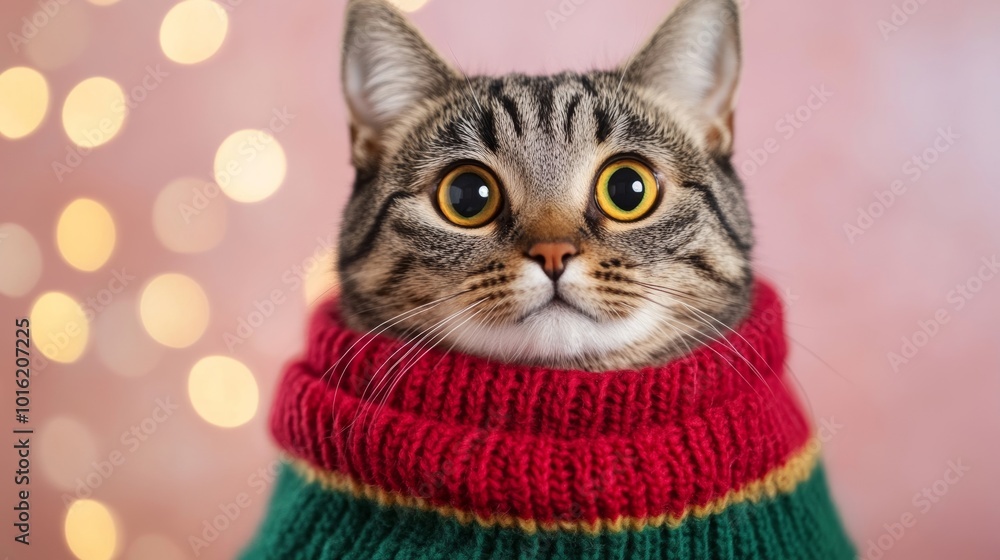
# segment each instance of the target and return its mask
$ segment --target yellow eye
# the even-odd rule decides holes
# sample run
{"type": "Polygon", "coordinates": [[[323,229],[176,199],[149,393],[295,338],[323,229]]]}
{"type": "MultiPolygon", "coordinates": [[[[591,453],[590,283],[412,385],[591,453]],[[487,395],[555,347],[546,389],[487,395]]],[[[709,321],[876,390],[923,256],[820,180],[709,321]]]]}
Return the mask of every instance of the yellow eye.
{"type": "Polygon", "coordinates": [[[657,197],[658,188],[655,177],[651,169],[641,162],[630,159],[620,159],[610,163],[601,172],[597,181],[595,197],[600,210],[614,220],[625,222],[635,221],[647,215],[652,208],[657,197]]]}
{"type": "Polygon", "coordinates": [[[477,164],[466,164],[453,169],[444,177],[438,187],[436,198],[440,211],[450,222],[463,227],[480,227],[491,221],[499,211],[501,198],[499,186],[492,173],[477,164]]]}

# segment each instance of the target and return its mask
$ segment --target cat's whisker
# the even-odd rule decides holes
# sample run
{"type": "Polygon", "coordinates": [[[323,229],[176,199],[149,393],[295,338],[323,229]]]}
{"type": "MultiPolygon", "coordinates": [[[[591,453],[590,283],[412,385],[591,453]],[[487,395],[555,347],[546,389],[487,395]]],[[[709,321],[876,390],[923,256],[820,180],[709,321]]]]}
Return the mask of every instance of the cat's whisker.
{"type": "MultiPolygon", "coordinates": [[[[758,397],[760,396],[752,384],[729,359],[724,356],[710,344],[705,343],[713,339],[713,337],[691,325],[685,325],[675,319],[663,316],[663,319],[669,322],[673,325],[679,324],[697,332],[702,338],[697,341],[703,344],[703,347],[713,352],[736,372],[737,372],[758,397]]],[[[766,383],[761,375],[745,356],[738,352],[732,344],[723,337],[718,339],[724,344],[728,343],[734,354],[745,362],[764,383],[770,391],[770,387],[766,383]]],[[[640,296],[648,301],[672,311],[674,310],[666,305],[648,296],[640,296]]],[[[702,320],[701,324],[706,324],[702,320]]]]}
{"type": "Polygon", "coordinates": [[[752,383],[743,374],[736,366],[735,363],[728,358],[710,344],[705,344],[706,340],[711,340],[710,336],[698,329],[690,325],[685,325],[684,323],[670,319],[666,319],[679,331],[684,334],[677,326],[685,327],[698,333],[701,338],[696,337],[690,333],[686,333],[690,338],[715,354],[720,359],[726,363],[732,370],[738,374],[741,378],[754,393],[757,397],[762,397],[756,389],[752,383]]]}
{"type": "Polygon", "coordinates": [[[460,64],[458,58],[449,45],[449,49],[451,52],[455,65],[464,78],[471,97],[479,109],[480,114],[484,113],[484,109],[477,96],[472,84],[471,80],[460,64]]]}
{"type": "MultiPolygon", "coordinates": [[[[498,304],[490,307],[486,310],[486,314],[483,319],[473,324],[472,326],[477,332],[481,332],[485,329],[493,326],[498,322],[500,315],[493,312],[502,306],[498,304]]],[[[448,350],[442,357],[435,366],[436,368],[444,358],[446,354],[450,353],[459,342],[459,337],[456,337],[455,341],[448,350]]],[[[489,348],[485,357],[487,361],[491,361],[493,352],[492,348],[489,348]]]]}
{"type": "Polygon", "coordinates": [[[796,344],[825,366],[839,378],[853,385],[853,381],[836,370],[833,366],[811,349],[796,339],[789,335],[786,335],[792,342],[796,344]]]}
{"type": "Polygon", "coordinates": [[[400,346],[376,370],[370,378],[379,380],[368,401],[373,402],[381,390],[382,386],[388,378],[397,372],[401,363],[423,346],[426,341],[432,339],[436,333],[445,328],[449,322],[457,318],[463,313],[476,307],[487,299],[483,298],[452,314],[438,322],[411,343],[400,346]],[[399,351],[405,348],[405,352],[390,366],[385,369],[385,374],[380,377],[380,373],[399,351]]]}
{"type": "MultiPolygon", "coordinates": [[[[366,344],[353,355],[355,356],[361,353],[373,339],[373,335],[377,336],[399,323],[429,310],[449,300],[469,292],[471,290],[464,290],[421,305],[398,314],[384,321],[378,325],[364,333],[346,350],[341,358],[326,370],[320,378],[321,381],[329,374],[348,356],[352,356],[352,352],[356,346],[367,338],[366,344]]],[[[344,367],[345,372],[350,361],[344,367]]]]}
{"type": "Polygon", "coordinates": [[[619,94],[624,81],[630,67],[638,54],[637,50],[633,48],[632,53],[626,61],[622,66],[622,71],[618,81],[614,96],[617,98],[619,94]]]}
{"type": "MultiPolygon", "coordinates": [[[[393,391],[405,374],[408,371],[422,359],[428,353],[449,337],[451,333],[460,328],[469,321],[484,311],[486,311],[491,308],[482,308],[470,315],[453,327],[447,332],[441,335],[432,343],[426,344],[423,352],[407,361],[403,367],[396,368],[396,364],[387,371],[396,373],[392,374],[394,378],[393,382],[388,387],[377,411],[382,410],[382,404],[388,401],[393,391]]],[[[450,352],[454,345],[453,343],[447,352],[450,352]]]]}
{"type": "MultiPolygon", "coordinates": [[[[485,326],[489,328],[492,328],[497,325],[505,318],[503,313],[491,313],[491,316],[485,326]]],[[[495,340],[493,345],[488,351],[488,359],[491,359],[493,356],[493,352],[494,348],[500,349],[500,342],[495,340]]],[[[492,311],[499,309],[499,306],[495,306],[492,311]]]]}
{"type": "MultiPolygon", "coordinates": [[[[684,345],[689,355],[693,351],[691,346],[686,342],[685,337],[690,338],[696,345],[701,339],[683,329],[692,327],[679,323],[669,325],[679,337],[678,340],[684,345]]],[[[695,370],[692,382],[692,398],[697,397],[698,381],[698,371],[695,370]]],[[[725,361],[735,370],[735,366],[720,354],[719,357],[725,361]]],[[[663,333],[662,325],[657,325],[657,329],[663,333]]]]}
{"type": "Polygon", "coordinates": [[[377,396],[382,386],[390,376],[391,368],[383,378],[379,378],[379,374],[384,366],[397,355],[400,351],[405,349],[404,357],[424,343],[430,337],[445,325],[463,313],[487,300],[487,298],[483,298],[462,308],[439,321],[426,331],[414,342],[401,344],[376,370],[369,375],[368,385],[359,393],[359,401],[363,402],[367,400],[367,404],[362,404],[354,420],[345,428],[348,432],[348,437],[350,441],[350,433],[356,423],[363,418],[373,405],[375,396],[377,396]],[[372,383],[378,378],[375,389],[368,399],[363,398],[368,393],[372,383]]]}
{"type": "MultiPolygon", "coordinates": [[[[772,391],[768,382],[755,366],[750,362],[748,358],[738,351],[734,344],[717,328],[704,319],[707,318],[721,325],[726,329],[735,334],[759,357],[764,361],[759,352],[741,335],[723,322],[708,314],[674,297],[670,290],[662,287],[646,284],[647,288],[667,296],[674,302],[679,304],[698,315],[690,317],[714,331],[718,335],[717,340],[726,345],[749,366],[756,376],[762,381],[769,391],[772,391]]],[[[780,381],[781,377],[776,375],[772,368],[768,367],[771,371],[771,374],[780,381]]]]}
{"type": "MultiPolygon", "coordinates": [[[[816,417],[815,411],[810,398],[800,380],[798,375],[791,365],[786,363],[785,366],[794,381],[806,403],[807,408],[812,416],[816,417]]],[[[796,339],[786,334],[789,340],[798,345],[807,352],[826,366],[836,375],[841,379],[853,385],[852,381],[841,374],[831,366],[822,358],[810,349],[796,339]]]]}
{"type": "MultiPolygon", "coordinates": [[[[726,324],[710,314],[683,302],[675,299],[675,301],[699,316],[709,320],[713,321],[741,339],[746,346],[766,365],[770,371],[771,375],[781,383],[784,383],[781,376],[776,373],[755,347],[751,344],[738,332],[726,324]]],[[[771,391],[770,385],[760,372],[749,361],[745,356],[736,349],[734,344],[729,340],[728,335],[725,335],[718,329],[702,318],[701,322],[712,329],[719,335],[719,339],[724,341],[732,350],[740,356],[768,388],[771,391]]]]}
{"type": "MultiPolygon", "coordinates": [[[[687,342],[685,339],[685,336],[690,338],[697,343],[698,339],[693,335],[687,332],[678,329],[678,333],[681,337],[680,336],[679,342],[684,345],[687,354],[692,353],[693,349],[687,342]]],[[[634,305],[630,305],[634,309],[638,309],[638,307],[634,305]]],[[[695,381],[698,379],[695,377],[695,381]]]]}
{"type": "Polygon", "coordinates": [[[628,278],[628,282],[659,291],[661,291],[678,298],[685,299],[694,303],[708,302],[713,303],[722,307],[729,307],[740,301],[732,299],[721,299],[720,297],[709,294],[692,294],[673,288],[653,284],[628,278]]]}
{"type": "MultiPolygon", "coordinates": [[[[746,345],[757,354],[757,356],[762,358],[759,352],[739,333],[721,321],[707,313],[696,308],[679,301],[676,302],[689,308],[694,312],[698,313],[707,317],[719,324],[743,340],[746,345]]],[[[814,410],[810,399],[797,374],[790,365],[785,364],[785,367],[806,403],[807,408],[812,412],[814,410]]],[[[812,355],[825,364],[824,360],[796,340],[789,336],[788,338],[801,346],[812,355]]],[[[771,367],[771,372],[788,391],[788,387],[785,384],[783,376],[777,376],[771,367]]],[[[838,376],[843,377],[830,367],[838,376]]]]}
{"type": "MultiPolygon", "coordinates": [[[[473,313],[468,317],[464,319],[447,332],[437,336],[436,340],[428,341],[413,346],[414,349],[423,348],[423,352],[407,360],[405,365],[399,366],[400,361],[407,357],[401,357],[395,364],[386,371],[385,380],[391,379],[383,393],[378,388],[369,400],[370,406],[365,410],[366,415],[374,408],[374,413],[370,414],[368,426],[373,427],[377,416],[384,408],[396,387],[402,380],[406,373],[415,365],[429,352],[436,347],[452,333],[487,308],[483,308],[473,313]],[[383,396],[379,398],[380,391],[383,396]]],[[[365,417],[359,417],[358,421],[363,430],[365,425],[365,417]]],[[[463,312],[468,312],[472,308],[465,308],[463,312]]]]}
{"type": "Polygon", "coordinates": [[[402,356],[405,356],[412,352],[415,345],[419,345],[422,341],[429,337],[449,321],[460,314],[470,306],[466,306],[438,320],[429,326],[415,325],[408,329],[420,334],[413,336],[406,335],[399,338],[403,341],[370,375],[368,384],[361,392],[359,396],[364,397],[369,394],[369,390],[372,382],[376,382],[382,369],[395,357],[402,352],[402,356]]]}
{"type": "Polygon", "coordinates": [[[381,305],[373,305],[368,307],[352,309],[349,313],[342,309],[340,311],[343,317],[357,317],[373,311],[398,305],[397,301],[381,305]]]}
{"type": "Polygon", "coordinates": [[[384,321],[374,328],[361,335],[325,373],[321,376],[321,380],[331,374],[345,358],[349,358],[342,369],[333,392],[334,396],[333,406],[336,407],[336,397],[340,392],[340,387],[344,377],[354,359],[361,355],[377,336],[399,323],[431,310],[448,301],[469,292],[469,290],[464,290],[457,293],[437,299],[397,315],[384,321]],[[362,347],[352,354],[353,349],[367,338],[367,340],[362,347]]]}

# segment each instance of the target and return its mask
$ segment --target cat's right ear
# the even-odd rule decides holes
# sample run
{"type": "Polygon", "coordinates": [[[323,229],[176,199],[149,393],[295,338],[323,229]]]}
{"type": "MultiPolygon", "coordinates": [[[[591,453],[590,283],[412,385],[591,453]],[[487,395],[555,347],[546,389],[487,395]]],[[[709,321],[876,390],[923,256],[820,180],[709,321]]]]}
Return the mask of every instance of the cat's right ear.
{"type": "Polygon", "coordinates": [[[699,136],[708,150],[727,156],[732,154],[733,118],[741,62],[739,28],[739,9],[736,0],[682,0],[667,19],[628,64],[624,76],[632,82],[648,87],[651,92],[679,104],[691,116],[699,129],[699,136]]]}
{"type": "Polygon", "coordinates": [[[395,8],[383,0],[351,0],[348,4],[342,56],[342,82],[352,121],[351,127],[356,156],[370,156],[372,151],[377,151],[384,133],[409,109],[420,100],[443,90],[456,75],[452,69],[428,44],[395,8]]]}

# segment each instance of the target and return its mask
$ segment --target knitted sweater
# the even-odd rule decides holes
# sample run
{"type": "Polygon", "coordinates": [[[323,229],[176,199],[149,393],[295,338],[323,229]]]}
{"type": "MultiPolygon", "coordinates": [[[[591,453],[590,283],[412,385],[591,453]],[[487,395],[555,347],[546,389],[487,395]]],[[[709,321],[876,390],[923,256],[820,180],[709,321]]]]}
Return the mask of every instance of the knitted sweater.
{"type": "Polygon", "coordinates": [[[279,477],[267,515],[244,559],[458,559],[674,559],[849,559],[855,555],[829,497],[815,438],[782,373],[786,350],[780,301],[771,287],[758,282],[751,316],[725,341],[714,342],[662,367],[598,373],[510,365],[453,352],[410,352],[402,363],[415,360],[402,376],[388,375],[377,366],[396,362],[409,348],[404,342],[350,332],[339,321],[335,301],[317,311],[304,357],[287,367],[270,417],[273,436],[291,458],[279,477]]]}

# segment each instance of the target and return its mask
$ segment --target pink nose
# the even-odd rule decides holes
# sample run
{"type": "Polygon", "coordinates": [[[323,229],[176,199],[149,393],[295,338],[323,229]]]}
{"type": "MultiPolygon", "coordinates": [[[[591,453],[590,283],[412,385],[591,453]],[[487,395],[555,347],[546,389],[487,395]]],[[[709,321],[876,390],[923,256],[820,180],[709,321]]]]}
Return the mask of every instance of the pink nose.
{"type": "Polygon", "coordinates": [[[535,260],[542,266],[544,271],[554,280],[558,279],[564,269],[566,260],[577,253],[577,249],[573,244],[566,242],[542,242],[533,244],[528,251],[528,256],[535,260]]]}

